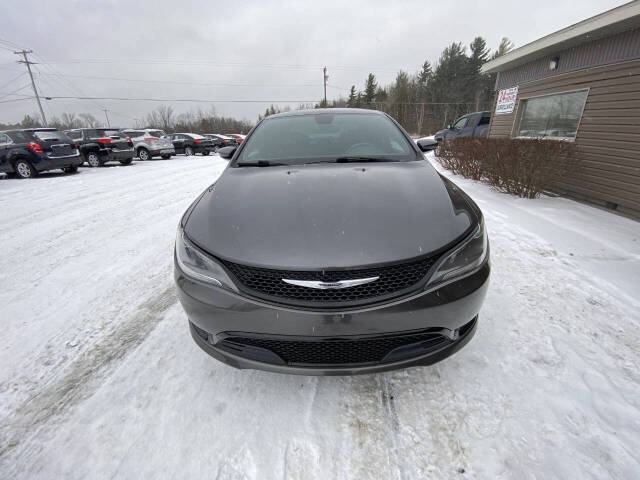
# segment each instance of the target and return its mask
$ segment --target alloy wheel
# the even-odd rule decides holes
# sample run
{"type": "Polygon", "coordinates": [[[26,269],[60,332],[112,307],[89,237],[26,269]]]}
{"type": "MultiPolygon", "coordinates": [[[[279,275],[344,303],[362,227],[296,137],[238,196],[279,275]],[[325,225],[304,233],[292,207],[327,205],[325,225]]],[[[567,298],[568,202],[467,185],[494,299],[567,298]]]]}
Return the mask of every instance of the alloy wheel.
{"type": "Polygon", "coordinates": [[[33,176],[32,168],[27,162],[23,161],[19,161],[16,165],[16,170],[19,176],[23,178],[29,178],[33,176]]]}
{"type": "Polygon", "coordinates": [[[92,153],[87,154],[87,163],[92,167],[99,167],[100,165],[98,154],[94,152],[90,152],[92,153]]]}

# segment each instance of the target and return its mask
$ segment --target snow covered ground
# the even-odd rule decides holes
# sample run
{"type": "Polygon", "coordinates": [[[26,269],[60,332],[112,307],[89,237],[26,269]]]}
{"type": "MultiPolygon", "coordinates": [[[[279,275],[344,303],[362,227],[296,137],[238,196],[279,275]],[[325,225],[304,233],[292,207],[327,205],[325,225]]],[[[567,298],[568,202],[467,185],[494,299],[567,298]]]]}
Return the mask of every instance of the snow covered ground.
{"type": "Polygon", "coordinates": [[[227,163],[217,157],[179,157],[165,161],[135,162],[132,166],[86,169],[71,177],[51,172],[31,181],[0,180],[0,319],[0,478],[64,479],[143,478],[295,479],[542,478],[638,478],[640,459],[640,223],[564,199],[521,200],[492,191],[487,186],[452,176],[484,209],[492,248],[492,281],[475,338],[459,353],[435,366],[360,377],[301,377],[232,369],[208,357],[191,341],[184,312],[176,300],[172,277],[172,247],[178,218],[195,196],[218,176],[227,163]]]}

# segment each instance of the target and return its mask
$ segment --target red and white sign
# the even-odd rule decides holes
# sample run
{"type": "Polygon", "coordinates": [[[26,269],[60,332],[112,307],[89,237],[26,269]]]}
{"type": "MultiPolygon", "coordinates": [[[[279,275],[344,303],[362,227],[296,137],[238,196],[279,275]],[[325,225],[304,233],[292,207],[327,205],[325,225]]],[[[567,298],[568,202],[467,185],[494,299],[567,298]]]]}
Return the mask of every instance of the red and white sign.
{"type": "Polygon", "coordinates": [[[503,114],[512,113],[514,109],[517,96],[518,92],[518,86],[507,89],[500,90],[498,94],[495,112],[497,114],[503,114]]]}

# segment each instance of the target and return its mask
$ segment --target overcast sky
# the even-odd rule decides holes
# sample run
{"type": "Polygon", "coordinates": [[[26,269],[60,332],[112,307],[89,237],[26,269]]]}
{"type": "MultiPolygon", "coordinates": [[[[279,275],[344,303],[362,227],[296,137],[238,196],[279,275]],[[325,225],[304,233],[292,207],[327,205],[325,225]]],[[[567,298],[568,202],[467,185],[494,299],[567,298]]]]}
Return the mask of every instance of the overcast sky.
{"type": "MultiPolygon", "coordinates": [[[[347,94],[351,84],[361,88],[368,72],[373,72],[383,85],[389,83],[400,68],[414,74],[426,59],[435,64],[443,48],[456,40],[468,44],[476,36],[483,36],[493,50],[505,35],[518,46],[627,2],[616,0],[459,1],[359,1],[329,0],[304,2],[254,1],[85,1],[15,0],[0,16],[0,38],[33,50],[41,64],[34,66],[37,84],[44,95],[176,99],[231,100],[257,100],[261,103],[214,103],[217,113],[253,121],[271,102],[284,106],[286,101],[316,101],[322,98],[322,65],[328,65],[329,82],[328,99],[347,94]],[[111,77],[138,81],[107,80],[83,77],[111,77]]],[[[160,104],[155,102],[99,100],[45,100],[45,113],[50,116],[68,112],[89,112],[103,119],[102,107],[108,109],[112,125],[129,126],[160,104]]],[[[29,84],[26,74],[12,80],[26,70],[11,52],[0,47],[0,101],[19,98],[5,95],[29,84]]],[[[25,114],[38,112],[34,99],[0,104],[0,122],[18,122],[25,114]]],[[[211,104],[168,102],[178,113],[197,108],[209,109],[211,104]]],[[[15,93],[27,95],[32,92],[26,87],[15,93]]]]}

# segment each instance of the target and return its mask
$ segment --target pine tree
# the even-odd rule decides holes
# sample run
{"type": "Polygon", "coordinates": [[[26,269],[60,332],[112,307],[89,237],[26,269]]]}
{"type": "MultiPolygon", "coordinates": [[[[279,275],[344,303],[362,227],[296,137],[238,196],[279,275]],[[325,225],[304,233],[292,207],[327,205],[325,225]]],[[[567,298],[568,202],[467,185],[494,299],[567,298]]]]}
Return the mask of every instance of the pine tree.
{"type": "Polygon", "coordinates": [[[365,84],[364,94],[362,99],[365,104],[365,108],[370,108],[372,102],[374,102],[378,85],[376,81],[375,75],[370,72],[367,78],[365,84]]]}
{"type": "Polygon", "coordinates": [[[425,61],[422,66],[422,70],[418,75],[418,81],[421,86],[426,86],[433,77],[433,73],[431,65],[429,61],[425,61]]]}
{"type": "Polygon", "coordinates": [[[383,103],[387,101],[388,95],[386,89],[382,88],[383,87],[378,87],[375,94],[375,101],[378,103],[383,103]]]}
{"type": "Polygon", "coordinates": [[[494,59],[499,57],[507,53],[512,50],[515,46],[507,37],[503,37],[498,47],[498,48],[491,57],[491,59],[494,59]]]}
{"type": "Polygon", "coordinates": [[[356,107],[356,103],[357,95],[355,85],[352,85],[350,91],[349,96],[347,102],[347,106],[348,108],[352,108],[356,107]]]}
{"type": "Polygon", "coordinates": [[[486,103],[489,99],[486,90],[486,81],[487,75],[483,75],[480,71],[483,64],[488,60],[489,50],[486,45],[486,41],[481,37],[476,37],[470,45],[471,54],[468,61],[468,67],[467,71],[468,79],[468,83],[470,90],[470,96],[475,102],[475,109],[478,110],[481,102],[486,103]]]}
{"type": "Polygon", "coordinates": [[[395,82],[391,89],[391,104],[392,110],[395,114],[395,118],[404,126],[407,127],[407,116],[408,104],[410,101],[410,84],[409,75],[403,71],[399,71],[396,77],[395,82]]]}

